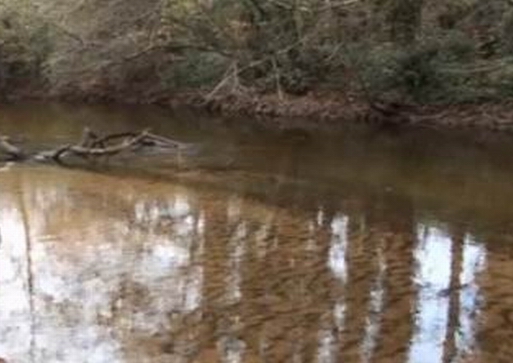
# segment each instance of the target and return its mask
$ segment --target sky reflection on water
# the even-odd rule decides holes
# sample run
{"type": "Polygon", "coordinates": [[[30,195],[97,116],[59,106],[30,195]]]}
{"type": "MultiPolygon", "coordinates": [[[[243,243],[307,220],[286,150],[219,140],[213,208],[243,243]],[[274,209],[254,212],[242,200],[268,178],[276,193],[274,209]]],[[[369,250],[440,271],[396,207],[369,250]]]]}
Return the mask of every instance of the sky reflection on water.
{"type": "Polygon", "coordinates": [[[490,263],[486,245],[467,232],[412,218],[412,211],[390,200],[394,215],[349,206],[327,213],[296,212],[218,191],[201,191],[173,184],[118,177],[40,167],[21,167],[0,175],[0,267],[0,355],[10,362],[265,362],[375,362],[406,361],[414,363],[465,362],[467,358],[490,354],[485,344],[478,344],[477,335],[490,317],[483,316],[482,304],[495,298],[492,290],[481,291],[480,278],[490,263]]]}

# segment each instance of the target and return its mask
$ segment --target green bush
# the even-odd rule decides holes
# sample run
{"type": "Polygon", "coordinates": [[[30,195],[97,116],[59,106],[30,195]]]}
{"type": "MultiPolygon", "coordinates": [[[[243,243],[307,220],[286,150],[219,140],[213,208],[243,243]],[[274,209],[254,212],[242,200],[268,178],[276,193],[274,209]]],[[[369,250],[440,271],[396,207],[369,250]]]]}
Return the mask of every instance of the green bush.
{"type": "Polygon", "coordinates": [[[0,91],[5,92],[17,87],[26,86],[27,82],[39,82],[43,81],[43,64],[51,48],[47,25],[27,27],[18,13],[4,13],[0,17],[0,91]]]}
{"type": "Polygon", "coordinates": [[[362,79],[367,89],[372,91],[373,95],[388,95],[405,100],[419,102],[451,102],[453,96],[461,97],[462,93],[456,89],[469,87],[469,75],[464,72],[451,72],[447,69],[457,68],[471,64],[474,58],[473,42],[457,33],[447,35],[443,38],[424,39],[408,47],[398,47],[390,43],[371,46],[367,44],[352,48],[353,62],[357,64],[357,70],[362,73],[362,79]]]}
{"type": "Polygon", "coordinates": [[[208,86],[213,86],[220,81],[229,66],[229,64],[226,59],[213,53],[191,52],[187,52],[183,59],[172,64],[162,75],[162,80],[167,88],[194,88],[208,86]]]}

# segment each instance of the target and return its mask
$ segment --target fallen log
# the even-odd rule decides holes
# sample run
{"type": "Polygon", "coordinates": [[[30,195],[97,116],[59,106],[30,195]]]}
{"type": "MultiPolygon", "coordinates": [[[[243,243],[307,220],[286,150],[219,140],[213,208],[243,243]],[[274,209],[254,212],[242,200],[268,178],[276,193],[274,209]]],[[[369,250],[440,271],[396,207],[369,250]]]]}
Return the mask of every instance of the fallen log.
{"type": "Polygon", "coordinates": [[[6,154],[7,154],[11,161],[12,160],[17,161],[26,159],[28,157],[26,153],[23,152],[20,148],[16,146],[11,143],[9,137],[4,136],[0,136],[0,151],[6,154]]]}
{"type": "Polygon", "coordinates": [[[105,156],[113,156],[127,151],[134,152],[143,148],[153,148],[159,150],[166,150],[173,149],[180,151],[191,147],[192,145],[184,143],[162,136],[151,133],[148,129],[140,132],[128,132],[112,134],[101,136],[87,128],[85,128],[81,138],[76,144],[70,144],[62,145],[54,149],[37,152],[32,154],[25,151],[12,143],[8,137],[4,136],[0,136],[0,153],[5,154],[10,161],[23,161],[29,159],[40,161],[45,161],[52,160],[59,163],[65,158],[73,155],[90,160],[105,156]]]}
{"type": "Polygon", "coordinates": [[[114,155],[126,150],[139,143],[145,138],[147,137],[147,131],[143,131],[138,135],[129,139],[124,139],[120,144],[112,146],[98,147],[93,146],[89,147],[79,145],[71,146],[67,147],[60,152],[61,156],[65,154],[66,152],[70,152],[80,156],[99,156],[114,155]]]}

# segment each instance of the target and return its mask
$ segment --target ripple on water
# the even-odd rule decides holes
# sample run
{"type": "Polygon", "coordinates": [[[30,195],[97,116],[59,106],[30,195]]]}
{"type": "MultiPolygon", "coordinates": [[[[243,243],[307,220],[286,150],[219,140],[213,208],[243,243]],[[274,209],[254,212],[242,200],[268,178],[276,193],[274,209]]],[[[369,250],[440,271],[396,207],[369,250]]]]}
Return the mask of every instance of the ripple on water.
{"type": "Polygon", "coordinates": [[[287,208],[215,189],[194,188],[168,182],[40,167],[27,167],[0,174],[0,267],[0,354],[13,362],[377,362],[445,363],[450,362],[490,361],[497,350],[501,357],[511,357],[509,346],[497,347],[497,339],[503,342],[513,335],[508,304],[513,298],[511,286],[513,271],[499,254],[463,228],[441,226],[415,217],[413,207],[400,198],[339,204],[336,208],[309,209],[287,208]]]}

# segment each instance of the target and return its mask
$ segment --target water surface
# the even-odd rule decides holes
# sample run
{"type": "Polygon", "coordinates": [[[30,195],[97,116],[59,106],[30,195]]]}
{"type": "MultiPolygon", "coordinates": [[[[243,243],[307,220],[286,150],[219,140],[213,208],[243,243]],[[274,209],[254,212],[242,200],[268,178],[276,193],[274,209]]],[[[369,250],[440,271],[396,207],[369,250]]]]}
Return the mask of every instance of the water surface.
{"type": "Polygon", "coordinates": [[[513,140],[506,136],[446,134],[428,130],[380,131],[362,128],[346,128],[328,133],[285,128],[271,130],[242,120],[224,120],[192,115],[174,115],[159,109],[30,105],[7,107],[0,112],[0,132],[25,138],[27,146],[49,147],[77,139],[85,125],[107,132],[151,127],[157,132],[202,146],[197,153],[103,160],[93,165],[0,165],[0,356],[11,362],[84,362],[99,363],[150,362],[369,362],[384,363],[511,362],[513,356],[513,264],[513,140]]]}

